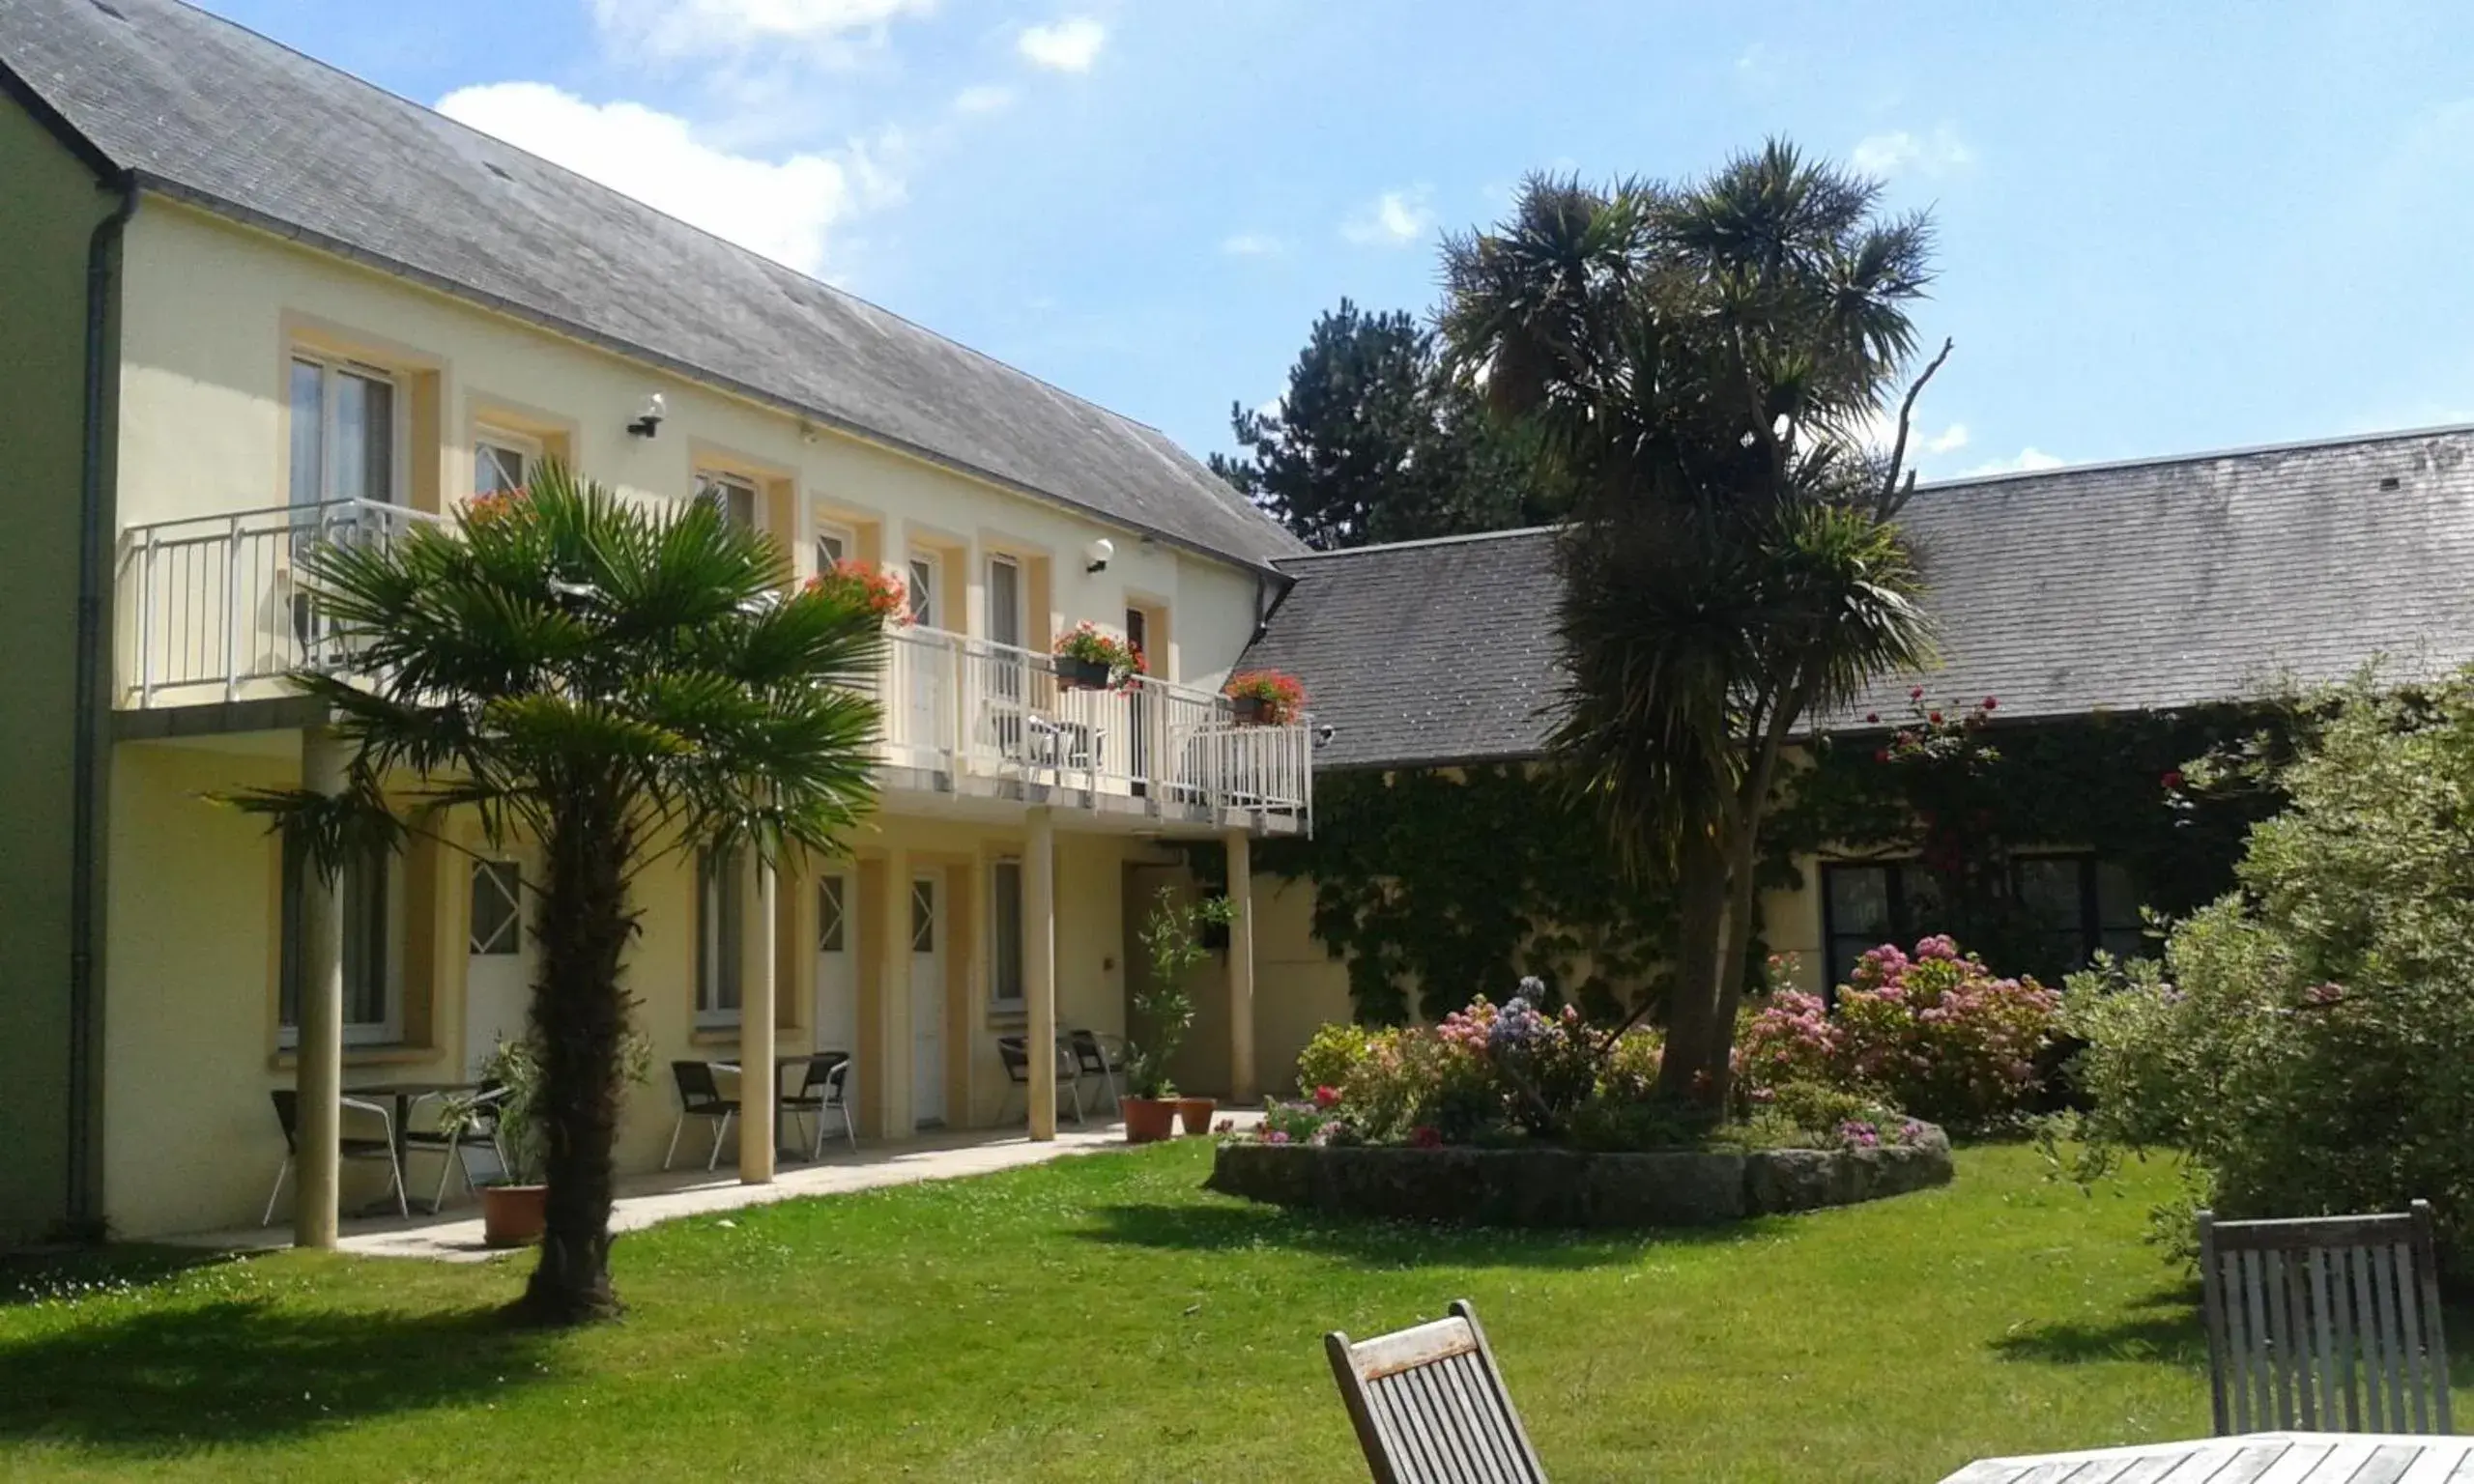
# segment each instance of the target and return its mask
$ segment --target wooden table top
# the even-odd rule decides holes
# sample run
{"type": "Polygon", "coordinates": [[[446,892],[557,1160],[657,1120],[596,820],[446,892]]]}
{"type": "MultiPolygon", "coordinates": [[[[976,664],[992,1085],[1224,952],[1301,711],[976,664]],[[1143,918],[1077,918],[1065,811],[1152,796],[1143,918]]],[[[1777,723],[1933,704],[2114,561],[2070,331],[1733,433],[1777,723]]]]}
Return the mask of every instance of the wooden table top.
{"type": "Polygon", "coordinates": [[[2290,1433],[2274,1433],[1975,1462],[1945,1479],[1942,1484],[2474,1484],[2474,1438],[2290,1433]]]}

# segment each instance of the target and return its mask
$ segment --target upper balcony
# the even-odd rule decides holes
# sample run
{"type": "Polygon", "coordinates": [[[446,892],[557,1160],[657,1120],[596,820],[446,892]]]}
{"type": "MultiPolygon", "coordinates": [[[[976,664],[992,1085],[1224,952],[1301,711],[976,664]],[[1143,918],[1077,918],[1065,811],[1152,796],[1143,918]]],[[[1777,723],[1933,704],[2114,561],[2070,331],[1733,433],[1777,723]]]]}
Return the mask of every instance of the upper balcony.
{"type": "MultiPolygon", "coordinates": [[[[1223,696],[1141,676],[1108,691],[1062,684],[1051,656],[938,630],[890,629],[876,691],[883,710],[881,781],[893,794],[1052,804],[1122,819],[1291,834],[1309,829],[1311,810],[1311,728],[1307,721],[1276,726],[1240,724],[1223,696]]],[[[285,674],[306,668],[350,674],[353,657],[315,618],[297,574],[304,554],[316,543],[382,541],[431,516],[390,504],[339,500],[131,527],[122,537],[116,556],[115,706],[145,712],[286,698],[285,674]]]]}

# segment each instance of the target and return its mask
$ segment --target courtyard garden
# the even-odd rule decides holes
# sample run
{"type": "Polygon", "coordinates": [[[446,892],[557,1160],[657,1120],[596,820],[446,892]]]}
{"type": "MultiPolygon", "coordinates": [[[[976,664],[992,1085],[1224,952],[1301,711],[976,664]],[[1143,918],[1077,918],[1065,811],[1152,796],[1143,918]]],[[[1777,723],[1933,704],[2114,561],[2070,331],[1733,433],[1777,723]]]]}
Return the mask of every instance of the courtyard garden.
{"type": "Polygon", "coordinates": [[[995,1478],[1207,1480],[1343,1478],[1362,1469],[1317,1341],[1327,1327],[1369,1335],[1474,1299],[1546,1464],[1559,1480],[1683,1476],[1712,1480],[1925,1480],[1977,1455],[2203,1433],[2207,1420],[2204,1352],[2185,1273],[2141,1241],[2150,1208],[2173,1193],[2161,1166],[2136,1164],[2090,1193],[2053,1180],[2026,1144],[1963,1147],[1953,1185],[1885,1201],[1685,1235],[1565,1235],[1334,1221],[1206,1193],[1209,1142],[1194,1140],[966,1181],[781,1205],[672,1224],[619,1241],[613,1263],[633,1306],[622,1323],[559,1333],[508,1328],[497,1312],[522,1289],[525,1261],[460,1266],[288,1253],[246,1259],[136,1249],[0,1275],[0,1477],[221,1479],[995,1478]]]}

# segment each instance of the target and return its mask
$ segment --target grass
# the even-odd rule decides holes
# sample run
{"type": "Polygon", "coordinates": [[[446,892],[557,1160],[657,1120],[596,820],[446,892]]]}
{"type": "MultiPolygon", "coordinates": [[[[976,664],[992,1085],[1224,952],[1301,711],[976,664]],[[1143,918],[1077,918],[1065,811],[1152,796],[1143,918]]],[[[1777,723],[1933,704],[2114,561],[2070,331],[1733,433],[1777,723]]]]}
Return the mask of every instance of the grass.
{"type": "Polygon", "coordinates": [[[1308,1219],[1199,1192],[1209,1152],[1198,1141],[951,1183],[791,1203],[673,1224],[621,1241],[617,1277],[633,1309],[625,1323],[560,1337],[504,1330],[489,1311],[517,1291],[526,1259],[466,1267],[287,1253],[241,1261],[134,1249],[34,1270],[0,1269],[0,1477],[238,1479],[1030,1478],[1168,1481],[1364,1477],[1318,1344],[1325,1328],[1368,1334],[1435,1315],[1454,1296],[1475,1300],[1549,1471],[1558,1479],[1931,1481],[1973,1456],[2200,1434],[2208,1427],[2202,1352],[2190,1287],[2138,1238],[2165,1180],[2151,1169],[2092,1196],[2046,1183],[2029,1149],[1965,1150],[1954,1187],[1858,1208],[1655,1239],[1452,1231],[1308,1219]]]}

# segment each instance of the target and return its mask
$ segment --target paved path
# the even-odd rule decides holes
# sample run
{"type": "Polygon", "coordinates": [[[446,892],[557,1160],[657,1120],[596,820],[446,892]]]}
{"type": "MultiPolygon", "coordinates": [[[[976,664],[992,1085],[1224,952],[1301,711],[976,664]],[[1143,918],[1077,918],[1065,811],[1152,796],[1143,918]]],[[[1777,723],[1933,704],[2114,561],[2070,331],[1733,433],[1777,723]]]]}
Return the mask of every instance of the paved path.
{"type": "MultiPolygon", "coordinates": [[[[814,1164],[783,1160],[772,1184],[742,1185],[728,1165],[710,1174],[701,1169],[621,1177],[612,1222],[613,1232],[632,1231],[682,1216],[711,1213],[785,1200],[992,1173],[1062,1157],[1125,1149],[1121,1124],[1061,1127],[1054,1143],[1034,1143],[1020,1131],[984,1129],[933,1134],[900,1142],[864,1144],[855,1155],[845,1149],[814,1164]]],[[[496,1255],[482,1244],[478,1208],[468,1201],[435,1215],[347,1221],[339,1248],[350,1254],[475,1262],[496,1255]]],[[[261,1251],[290,1245],[290,1227],[280,1219],[274,1226],[243,1228],[168,1239],[178,1244],[261,1251]]],[[[1244,1126],[1258,1121],[1259,1113],[1230,1112],[1244,1126]]]]}
{"type": "Polygon", "coordinates": [[[1948,1477],[1942,1484],[2461,1484],[2474,1479],[2474,1438],[2275,1433],[2031,1457],[1985,1460],[1948,1477]]]}

